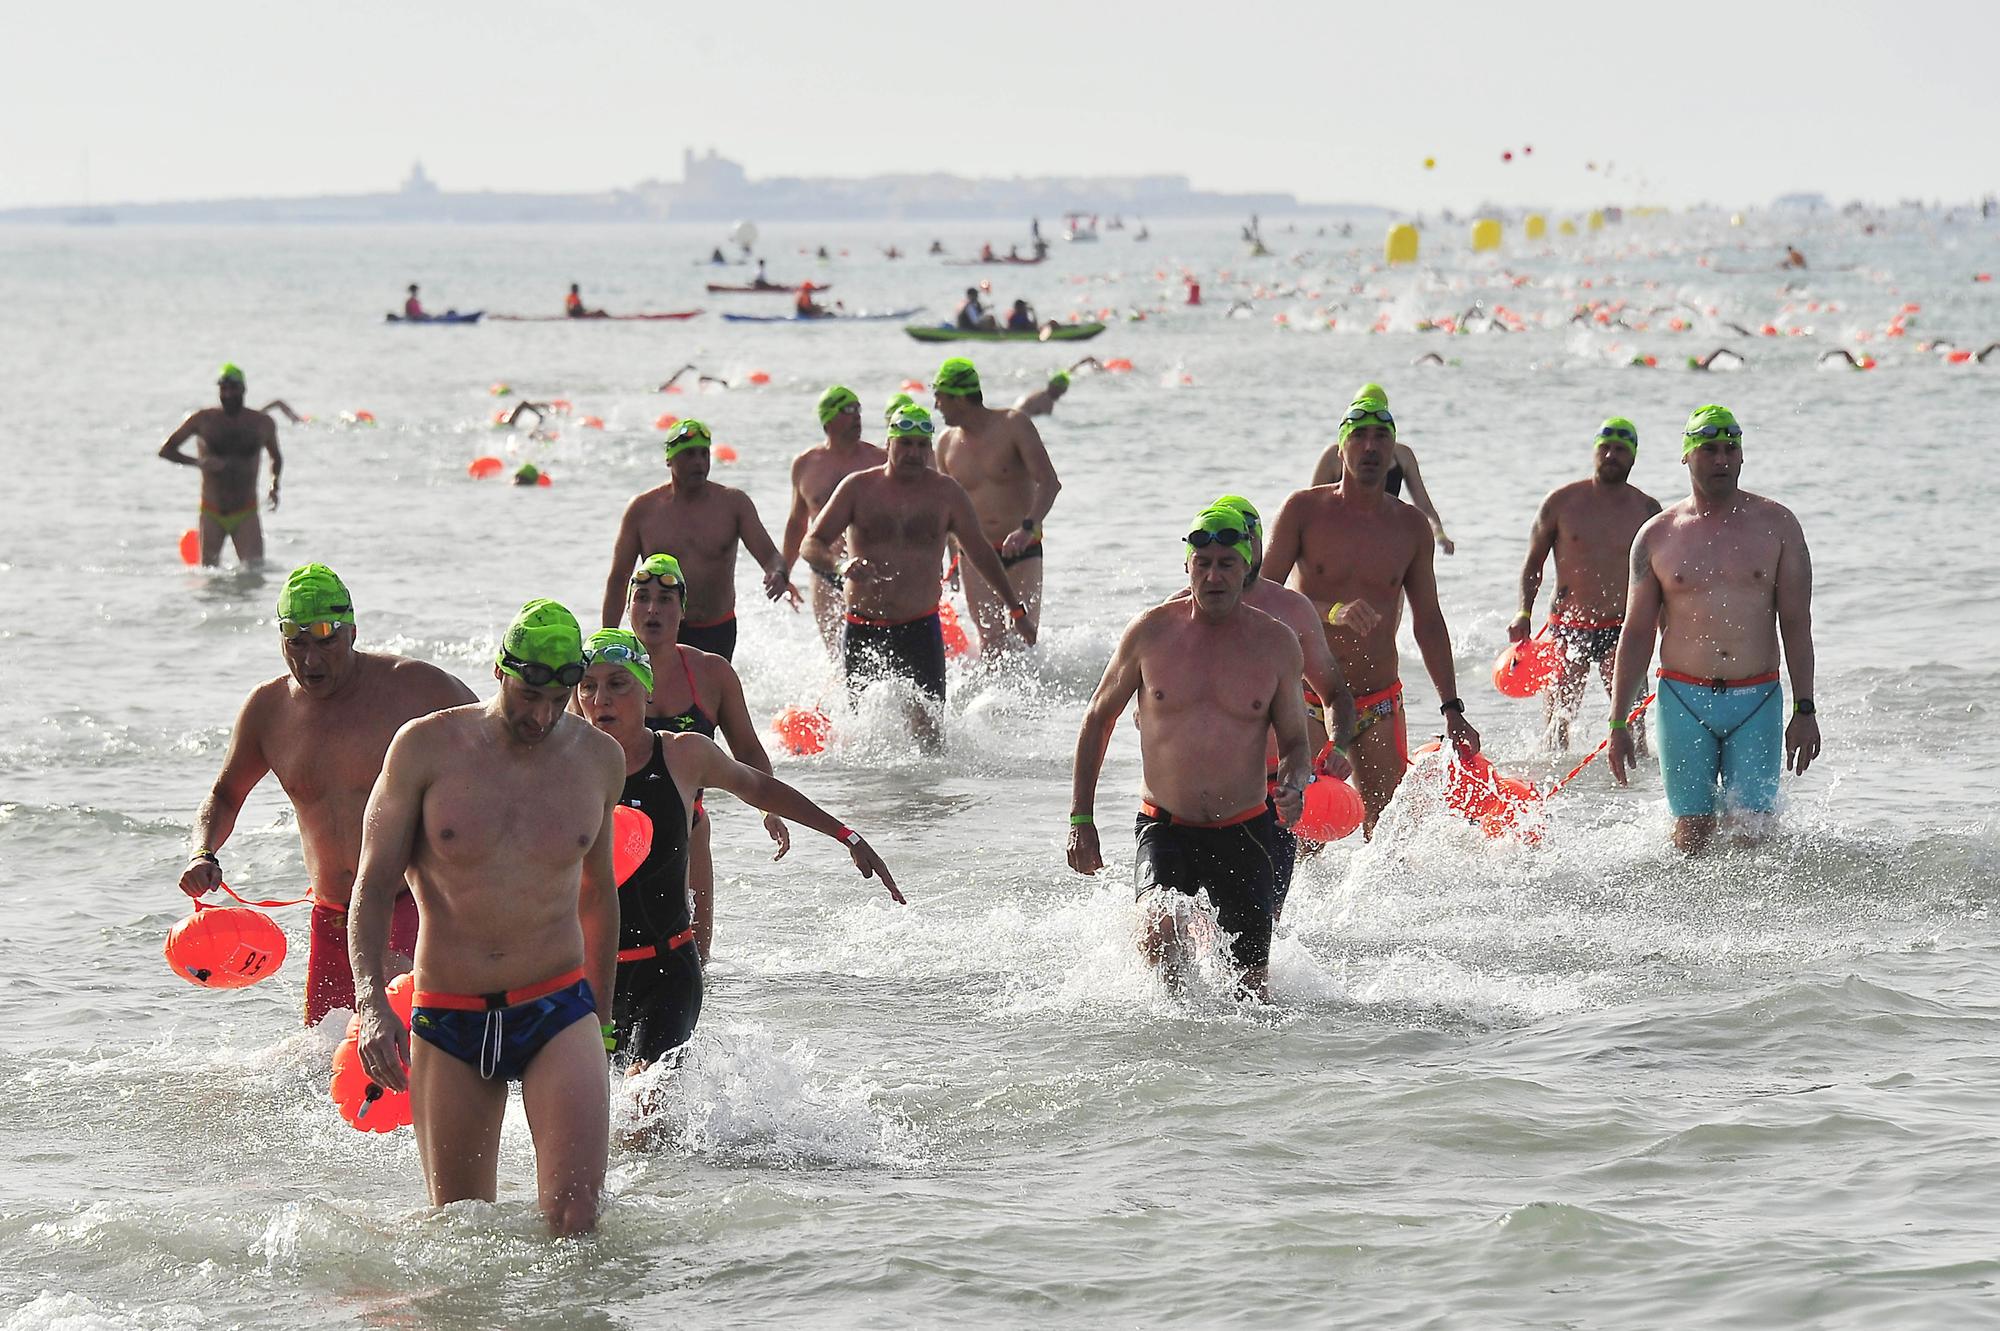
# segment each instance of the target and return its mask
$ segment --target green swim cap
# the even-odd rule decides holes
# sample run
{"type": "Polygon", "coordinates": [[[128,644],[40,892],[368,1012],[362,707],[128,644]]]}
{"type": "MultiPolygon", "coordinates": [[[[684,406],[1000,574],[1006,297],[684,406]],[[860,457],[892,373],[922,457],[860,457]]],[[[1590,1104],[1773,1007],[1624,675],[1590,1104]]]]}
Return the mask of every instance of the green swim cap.
{"type": "Polygon", "coordinates": [[[1050,375],[1049,382],[1049,387],[1065,389],[1071,384],[1071,376],[1065,371],[1058,370],[1050,375]]]}
{"type": "Polygon", "coordinates": [[[898,412],[903,407],[916,405],[915,400],[906,392],[898,392],[889,399],[885,411],[885,421],[892,420],[898,412]]]}
{"type": "Polygon", "coordinates": [[[859,408],[859,397],[850,389],[844,386],[834,385],[825,390],[818,400],[816,409],[819,421],[823,427],[829,424],[836,415],[850,407],[859,408]]]}
{"type": "Polygon", "coordinates": [[[515,485],[532,485],[538,480],[541,474],[538,468],[532,463],[523,463],[514,474],[513,478],[515,485]]]}
{"type": "Polygon", "coordinates": [[[582,637],[579,624],[572,613],[559,603],[545,598],[538,598],[525,603],[503,636],[495,661],[505,673],[522,678],[518,671],[506,664],[507,658],[544,665],[555,671],[582,664],[582,637]]]}
{"type": "Polygon", "coordinates": [[[1253,504],[1245,497],[1231,494],[1222,496],[1213,501],[1211,508],[1226,508],[1233,509],[1247,519],[1253,533],[1261,528],[1261,515],[1253,504]]]}
{"type": "Polygon", "coordinates": [[[587,666],[601,661],[622,666],[634,676],[648,693],[652,692],[653,680],[649,654],[635,634],[626,629],[606,628],[594,632],[584,643],[583,657],[587,666]]]}
{"type": "Polygon", "coordinates": [[[1704,404],[1691,413],[1684,428],[1683,457],[1718,435],[1740,439],[1742,434],[1741,427],[1730,410],[1718,404],[1704,404]]]}
{"type": "Polygon", "coordinates": [[[1357,402],[1365,398],[1374,399],[1379,399],[1383,406],[1388,406],[1388,396],[1385,389],[1380,385],[1372,383],[1365,383],[1356,390],[1353,400],[1357,402]]]}
{"type": "Polygon", "coordinates": [[[218,373],[217,384],[232,383],[242,386],[245,381],[245,375],[243,370],[232,362],[222,364],[218,373]]]}
{"type": "Polygon", "coordinates": [[[700,420],[690,418],[681,420],[664,440],[665,458],[670,461],[680,454],[693,449],[709,449],[713,443],[710,429],[700,420]]]}
{"type": "Polygon", "coordinates": [[[1599,441],[1609,440],[1626,445],[1633,453],[1635,457],[1638,450],[1638,432],[1635,424],[1627,418],[1616,416],[1604,419],[1593,441],[1593,450],[1599,441]]]}
{"type": "MultiPolygon", "coordinates": [[[[1240,511],[1232,507],[1217,505],[1205,509],[1196,517],[1185,548],[1185,557],[1191,559],[1197,550],[1192,537],[1201,534],[1236,533],[1238,539],[1228,547],[1239,555],[1247,570],[1253,566],[1252,551],[1248,522],[1240,511]]],[[[1213,544],[1205,541],[1204,545],[1213,544]]]]}
{"type": "Polygon", "coordinates": [[[659,553],[646,557],[632,575],[631,582],[635,584],[656,579],[666,586],[677,588],[685,595],[685,578],[678,560],[669,554],[659,553]]]}
{"type": "Polygon", "coordinates": [[[888,434],[891,439],[914,438],[930,441],[934,436],[936,427],[931,415],[925,408],[912,404],[901,408],[891,417],[888,426],[888,434]]]}
{"type": "Polygon", "coordinates": [[[951,396],[967,396],[980,393],[981,389],[978,373],[971,360],[960,357],[953,357],[944,361],[937,372],[932,386],[936,392],[951,396]]]}
{"type": "Polygon", "coordinates": [[[277,604],[278,619],[305,623],[327,621],[351,624],[355,622],[351,596],[341,579],[327,565],[310,562],[292,571],[281,590],[277,604]]]}
{"type": "Polygon", "coordinates": [[[1338,442],[1344,444],[1355,429],[1365,425],[1382,425],[1389,429],[1393,438],[1396,430],[1394,418],[1389,409],[1386,394],[1382,393],[1377,385],[1366,384],[1350,404],[1339,426],[1338,442]]]}

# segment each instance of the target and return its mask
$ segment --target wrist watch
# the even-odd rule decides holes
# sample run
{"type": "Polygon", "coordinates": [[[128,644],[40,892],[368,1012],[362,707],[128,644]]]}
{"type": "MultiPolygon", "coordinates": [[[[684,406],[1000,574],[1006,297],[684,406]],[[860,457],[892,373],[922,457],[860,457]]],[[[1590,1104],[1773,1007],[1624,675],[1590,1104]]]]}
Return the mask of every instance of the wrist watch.
{"type": "Polygon", "coordinates": [[[1800,698],[1795,701],[1795,714],[1811,716],[1816,714],[1816,708],[1813,700],[1809,698],[1800,698]]]}
{"type": "Polygon", "coordinates": [[[1454,712],[1463,717],[1465,709],[1462,699],[1455,697],[1442,703],[1439,709],[1441,713],[1449,714],[1454,712]]]}

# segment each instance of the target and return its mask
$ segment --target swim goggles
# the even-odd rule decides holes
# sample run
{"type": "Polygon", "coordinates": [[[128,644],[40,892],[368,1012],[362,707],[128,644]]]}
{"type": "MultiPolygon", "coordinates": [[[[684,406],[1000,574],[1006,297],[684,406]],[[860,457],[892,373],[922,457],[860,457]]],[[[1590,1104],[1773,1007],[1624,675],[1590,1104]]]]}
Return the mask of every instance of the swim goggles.
{"type": "Polygon", "coordinates": [[[296,641],[304,637],[323,642],[331,638],[346,625],[344,621],[325,620],[300,621],[287,618],[279,618],[278,625],[281,636],[290,641],[296,641]]]}
{"type": "Polygon", "coordinates": [[[890,421],[889,430],[892,437],[905,437],[922,436],[927,438],[935,434],[935,424],[933,420],[924,418],[899,417],[890,421]]]}
{"type": "Polygon", "coordinates": [[[1247,532],[1233,528],[1225,528],[1215,531],[1199,530],[1191,532],[1185,538],[1188,545],[1200,550],[1215,544],[1233,547],[1251,539],[1247,532]]]}
{"type": "Polygon", "coordinates": [[[1616,426],[1605,426],[1598,431],[1596,438],[1601,439],[1607,439],[1636,445],[1637,439],[1637,430],[1616,426]]]}
{"type": "Polygon", "coordinates": [[[1684,437],[1693,439],[1714,440],[1718,438],[1741,439],[1743,434],[1740,425],[1722,425],[1709,424],[1687,429],[1684,433],[1684,437]]]}
{"type": "Polygon", "coordinates": [[[532,687],[545,687],[555,683],[567,688],[572,688],[581,681],[587,669],[586,662],[574,662],[558,668],[539,662],[527,661],[502,652],[501,665],[532,687]]]}
{"type": "Polygon", "coordinates": [[[630,583],[635,586],[656,581],[664,588],[683,589],[683,581],[672,573],[662,572],[657,574],[642,568],[631,576],[630,583]]]}
{"type": "Polygon", "coordinates": [[[1374,409],[1355,406],[1350,408],[1343,418],[1343,422],[1359,425],[1366,424],[1378,424],[1393,427],[1395,422],[1392,414],[1386,409],[1374,409]]]}
{"type": "Polygon", "coordinates": [[[664,441],[665,445],[671,445],[695,438],[705,441],[712,441],[711,432],[705,424],[697,420],[687,420],[681,422],[669,433],[664,441]]]}
{"type": "Polygon", "coordinates": [[[612,643],[593,649],[586,648],[583,653],[585,666],[600,662],[631,663],[650,669],[650,655],[642,650],[637,651],[621,643],[612,643]]]}

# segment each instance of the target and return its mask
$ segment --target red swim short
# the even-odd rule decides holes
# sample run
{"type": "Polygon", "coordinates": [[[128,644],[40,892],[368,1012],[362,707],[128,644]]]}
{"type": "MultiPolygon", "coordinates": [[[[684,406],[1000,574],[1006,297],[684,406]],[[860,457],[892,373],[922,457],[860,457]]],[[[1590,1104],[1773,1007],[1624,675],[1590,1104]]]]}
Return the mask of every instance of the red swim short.
{"type": "MultiPolygon", "coordinates": [[[[348,912],[315,902],[312,911],[305,1008],[305,1025],[315,1027],[333,1008],[355,1008],[355,985],[348,958],[348,912]]],[[[417,943],[419,916],[413,896],[406,891],[396,898],[390,938],[390,950],[412,957],[417,943]]]]}

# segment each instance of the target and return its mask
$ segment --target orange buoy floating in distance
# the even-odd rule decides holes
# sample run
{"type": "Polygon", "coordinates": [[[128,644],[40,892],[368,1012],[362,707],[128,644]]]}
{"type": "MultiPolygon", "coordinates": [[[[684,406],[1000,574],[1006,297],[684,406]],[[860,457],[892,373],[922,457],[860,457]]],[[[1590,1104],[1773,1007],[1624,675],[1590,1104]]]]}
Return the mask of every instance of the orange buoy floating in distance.
{"type": "Polygon", "coordinates": [[[762,386],[770,382],[771,376],[764,370],[753,370],[748,374],[747,379],[750,384],[762,386]]]}
{"type": "Polygon", "coordinates": [[[232,989],[250,986],[275,973],[285,960],[287,945],[283,931],[269,916],[248,907],[217,907],[195,902],[193,913],[170,928],[163,950],[170,967],[189,982],[207,988],[232,989]]]}
{"type": "Polygon", "coordinates": [[[671,413],[663,413],[655,420],[654,429],[663,431],[669,430],[679,422],[679,417],[671,413]]]}
{"type": "Polygon", "coordinates": [[[738,452],[732,446],[724,444],[714,445],[712,452],[715,461],[723,463],[735,463],[739,457],[738,452]]]}
{"type": "Polygon", "coordinates": [[[474,479],[486,478],[496,475],[504,469],[504,462],[500,458],[493,456],[484,456],[473,459],[467,468],[467,474],[474,479]]]}

